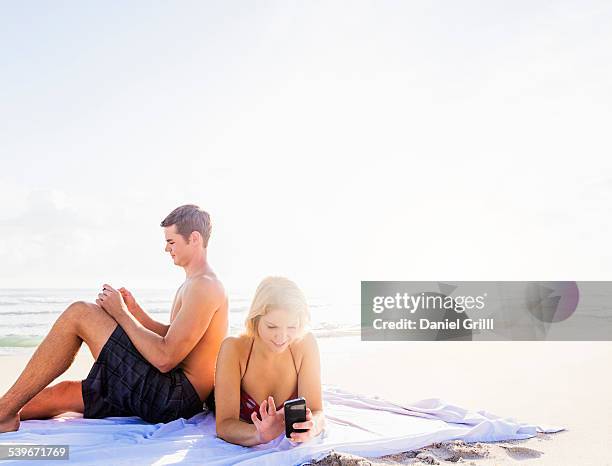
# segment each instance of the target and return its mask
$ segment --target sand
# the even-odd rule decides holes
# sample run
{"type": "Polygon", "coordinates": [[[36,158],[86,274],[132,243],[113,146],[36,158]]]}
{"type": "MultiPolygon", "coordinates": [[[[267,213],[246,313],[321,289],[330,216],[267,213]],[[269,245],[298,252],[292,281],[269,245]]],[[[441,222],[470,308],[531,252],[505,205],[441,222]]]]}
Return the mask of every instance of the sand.
{"type": "MultiPolygon", "coordinates": [[[[322,359],[322,378],[324,383],[337,385],[348,390],[406,403],[425,398],[439,397],[466,408],[482,410],[536,424],[565,426],[567,430],[557,434],[543,435],[524,441],[472,444],[446,442],[399,455],[375,459],[351,457],[338,452],[318,464],[463,464],[488,465],[522,464],[563,465],[612,465],[609,441],[612,437],[612,379],[610,372],[612,357],[612,342],[361,342],[358,337],[319,338],[322,359]]],[[[7,390],[27,361],[27,355],[0,356],[3,374],[0,384],[0,393],[7,390]]],[[[59,380],[77,380],[85,378],[93,360],[86,349],[80,351],[73,366],[59,380]]]]}

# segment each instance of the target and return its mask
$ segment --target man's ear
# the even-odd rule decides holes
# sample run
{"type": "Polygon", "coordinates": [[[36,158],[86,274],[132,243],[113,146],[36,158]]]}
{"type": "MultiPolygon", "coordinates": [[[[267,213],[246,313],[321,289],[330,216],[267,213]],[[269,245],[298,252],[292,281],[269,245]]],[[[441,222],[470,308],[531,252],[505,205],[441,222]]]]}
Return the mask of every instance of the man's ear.
{"type": "Polygon", "coordinates": [[[194,242],[197,244],[201,244],[202,242],[202,237],[200,233],[196,231],[193,231],[190,235],[190,239],[189,243],[194,242]]]}

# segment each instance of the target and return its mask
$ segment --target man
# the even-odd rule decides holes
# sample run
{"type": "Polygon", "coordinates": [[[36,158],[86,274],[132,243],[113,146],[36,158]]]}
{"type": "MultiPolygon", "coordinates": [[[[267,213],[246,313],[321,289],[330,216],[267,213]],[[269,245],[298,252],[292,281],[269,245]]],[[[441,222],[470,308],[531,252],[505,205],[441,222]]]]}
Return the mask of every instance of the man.
{"type": "Polygon", "coordinates": [[[186,279],[177,292],[171,309],[169,325],[156,322],[139,306],[130,292],[124,288],[117,290],[106,283],[94,304],[80,301],[72,304],[62,313],[35,352],[16,382],[0,400],[0,432],[17,431],[21,420],[49,418],[67,411],[80,412],[87,418],[136,415],[149,422],[167,422],[181,417],[188,418],[203,410],[203,401],[212,393],[215,364],[220,345],[227,333],[228,321],[228,304],[224,288],[207,262],[207,248],[211,227],[209,214],[194,205],[184,205],[171,212],[160,224],[164,227],[166,242],[165,251],[170,253],[175,264],[185,269],[186,279]],[[65,381],[50,387],[46,386],[68,369],[84,340],[96,360],[87,378],[82,381],[65,381]]]}

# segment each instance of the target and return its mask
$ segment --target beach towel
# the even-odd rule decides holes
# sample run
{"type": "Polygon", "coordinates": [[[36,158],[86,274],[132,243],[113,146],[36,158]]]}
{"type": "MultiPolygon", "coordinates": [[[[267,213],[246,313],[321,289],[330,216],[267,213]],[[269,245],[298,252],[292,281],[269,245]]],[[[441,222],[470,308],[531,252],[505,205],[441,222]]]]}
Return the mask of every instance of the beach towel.
{"type": "MultiPolygon", "coordinates": [[[[439,399],[429,399],[405,405],[390,402],[382,399],[355,394],[330,386],[323,386],[324,407],[327,419],[327,428],[323,434],[308,442],[295,445],[282,436],[264,445],[249,448],[231,444],[216,437],[214,414],[202,412],[188,420],[179,419],[166,424],[148,424],[137,417],[97,419],[84,419],[75,415],[42,421],[35,420],[22,422],[20,431],[0,434],[0,444],[69,445],[70,464],[107,465],[164,465],[168,464],[247,465],[298,465],[321,458],[334,451],[366,456],[381,456],[420,448],[432,443],[457,439],[469,442],[484,442],[530,438],[541,432],[557,432],[563,428],[522,423],[510,417],[502,417],[483,411],[471,411],[445,402],[439,399]]],[[[2,463],[24,466],[26,461],[2,461],[2,463]]],[[[61,461],[49,461],[49,464],[60,465],[61,461]]],[[[36,461],[31,464],[41,465],[45,462],[36,461]]]]}

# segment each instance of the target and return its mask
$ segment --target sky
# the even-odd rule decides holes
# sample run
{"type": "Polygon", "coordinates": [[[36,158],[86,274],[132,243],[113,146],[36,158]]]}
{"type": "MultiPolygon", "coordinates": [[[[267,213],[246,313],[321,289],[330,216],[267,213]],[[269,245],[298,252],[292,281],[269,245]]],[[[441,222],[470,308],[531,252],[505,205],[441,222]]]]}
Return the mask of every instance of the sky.
{"type": "Polygon", "coordinates": [[[0,13],[0,288],[96,288],[103,283],[140,288],[176,288],[185,277],[165,251],[161,220],[176,206],[194,202],[209,212],[214,222],[208,258],[230,292],[253,292],[261,278],[273,274],[291,277],[310,294],[358,301],[360,280],[612,280],[611,228],[612,170],[610,127],[612,119],[612,7],[607,1],[329,2],[5,2],[0,13]]]}

